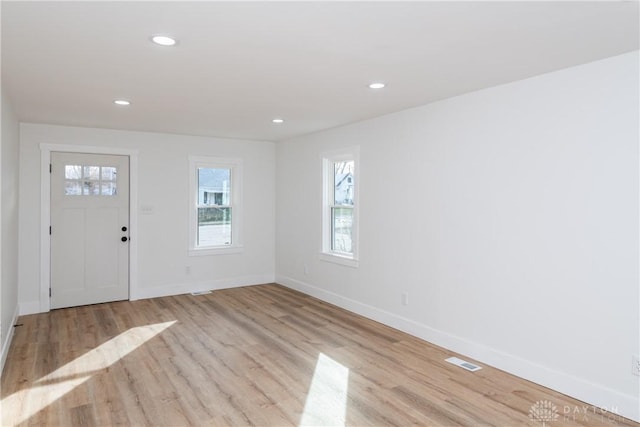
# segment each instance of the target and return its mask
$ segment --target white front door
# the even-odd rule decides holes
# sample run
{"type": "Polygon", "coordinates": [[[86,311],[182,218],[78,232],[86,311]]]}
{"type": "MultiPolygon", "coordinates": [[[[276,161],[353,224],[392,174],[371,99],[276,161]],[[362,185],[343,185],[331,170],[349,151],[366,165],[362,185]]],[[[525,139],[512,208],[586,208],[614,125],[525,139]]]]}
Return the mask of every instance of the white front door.
{"type": "Polygon", "coordinates": [[[129,160],[128,156],[51,152],[51,308],[60,308],[129,299],[129,160]]]}

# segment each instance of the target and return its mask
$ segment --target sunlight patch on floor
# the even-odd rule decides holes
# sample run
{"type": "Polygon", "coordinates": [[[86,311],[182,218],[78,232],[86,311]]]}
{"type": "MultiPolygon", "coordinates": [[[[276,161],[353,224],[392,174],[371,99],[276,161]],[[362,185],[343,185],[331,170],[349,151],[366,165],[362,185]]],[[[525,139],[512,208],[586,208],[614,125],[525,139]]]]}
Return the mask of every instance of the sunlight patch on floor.
{"type": "Polygon", "coordinates": [[[346,418],[346,411],[349,375],[349,369],[322,353],[320,353],[318,359],[311,384],[308,392],[303,413],[300,422],[300,426],[344,426],[346,418]]]}
{"type": "Polygon", "coordinates": [[[175,321],[132,328],[93,349],[36,381],[30,386],[7,397],[2,400],[3,422],[10,419],[13,424],[22,423],[91,378],[94,374],[114,364],[175,323],[175,321]]]}

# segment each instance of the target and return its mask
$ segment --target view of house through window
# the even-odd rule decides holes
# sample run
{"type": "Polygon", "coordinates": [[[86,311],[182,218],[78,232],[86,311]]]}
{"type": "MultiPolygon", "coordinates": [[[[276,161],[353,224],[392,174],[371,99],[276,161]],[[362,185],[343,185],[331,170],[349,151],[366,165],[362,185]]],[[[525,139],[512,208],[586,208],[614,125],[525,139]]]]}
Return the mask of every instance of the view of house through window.
{"type": "Polygon", "coordinates": [[[235,158],[225,158],[209,156],[189,156],[190,173],[189,182],[191,196],[189,203],[190,217],[189,256],[198,256],[237,253],[242,252],[242,160],[235,158]]]}
{"type": "Polygon", "coordinates": [[[323,153],[323,198],[322,229],[322,247],[321,260],[353,267],[358,267],[358,189],[360,184],[359,175],[359,146],[323,153]]]}
{"type": "Polygon", "coordinates": [[[197,247],[232,245],[232,235],[231,168],[211,168],[201,167],[197,170],[198,183],[197,224],[197,247]]]}
{"type": "Polygon", "coordinates": [[[353,254],[353,249],[352,241],[353,235],[354,184],[354,170],[355,162],[352,160],[333,162],[333,203],[331,207],[331,250],[338,253],[353,254]]]}

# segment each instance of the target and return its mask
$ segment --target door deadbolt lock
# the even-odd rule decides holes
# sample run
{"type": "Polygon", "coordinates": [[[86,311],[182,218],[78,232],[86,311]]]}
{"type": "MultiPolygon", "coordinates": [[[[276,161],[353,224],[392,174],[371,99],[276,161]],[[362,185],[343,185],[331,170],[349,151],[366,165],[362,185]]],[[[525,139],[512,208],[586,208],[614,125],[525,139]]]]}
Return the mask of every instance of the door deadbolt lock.
{"type": "Polygon", "coordinates": [[[121,239],[122,242],[125,242],[129,239],[125,236],[123,236],[121,239]]]}
{"type": "Polygon", "coordinates": [[[127,227],[125,226],[124,226],[120,229],[124,232],[128,231],[127,230],[127,227]]]}

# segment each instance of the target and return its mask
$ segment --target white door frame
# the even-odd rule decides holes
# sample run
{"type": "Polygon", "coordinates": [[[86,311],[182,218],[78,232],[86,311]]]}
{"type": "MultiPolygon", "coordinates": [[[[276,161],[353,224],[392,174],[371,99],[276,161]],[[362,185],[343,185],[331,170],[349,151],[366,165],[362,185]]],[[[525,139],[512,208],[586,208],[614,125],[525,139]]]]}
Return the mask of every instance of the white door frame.
{"type": "Polygon", "coordinates": [[[60,152],[98,154],[120,155],[129,157],[130,190],[129,217],[130,240],[129,245],[129,300],[138,299],[137,268],[137,219],[138,194],[137,190],[138,182],[138,150],[124,149],[123,148],[56,144],[44,144],[40,145],[41,155],[41,197],[40,266],[40,312],[50,312],[50,300],[49,291],[51,283],[50,273],[51,269],[51,246],[49,230],[50,224],[50,192],[51,178],[49,168],[51,160],[51,151],[60,152]]]}

